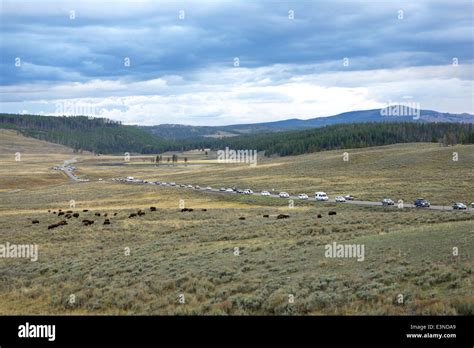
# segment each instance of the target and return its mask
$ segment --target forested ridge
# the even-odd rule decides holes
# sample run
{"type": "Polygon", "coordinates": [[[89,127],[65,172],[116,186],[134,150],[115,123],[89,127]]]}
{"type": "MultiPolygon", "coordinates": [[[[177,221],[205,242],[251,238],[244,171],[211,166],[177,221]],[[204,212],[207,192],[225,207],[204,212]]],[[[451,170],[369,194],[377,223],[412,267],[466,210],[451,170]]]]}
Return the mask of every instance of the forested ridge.
{"type": "Polygon", "coordinates": [[[412,142],[435,142],[445,146],[457,144],[474,144],[474,131],[472,123],[424,123],[402,122],[340,124],[299,131],[244,135],[219,139],[198,137],[189,139],[167,140],[153,135],[135,126],[129,126],[103,118],[91,118],[83,116],[69,117],[0,114],[0,128],[14,129],[24,135],[68,146],[78,151],[85,150],[96,153],[113,154],[128,152],[133,153],[154,154],[166,151],[179,151],[200,148],[222,149],[226,147],[234,149],[243,149],[264,151],[266,156],[276,155],[285,156],[302,154],[326,150],[357,148],[412,142]]]}

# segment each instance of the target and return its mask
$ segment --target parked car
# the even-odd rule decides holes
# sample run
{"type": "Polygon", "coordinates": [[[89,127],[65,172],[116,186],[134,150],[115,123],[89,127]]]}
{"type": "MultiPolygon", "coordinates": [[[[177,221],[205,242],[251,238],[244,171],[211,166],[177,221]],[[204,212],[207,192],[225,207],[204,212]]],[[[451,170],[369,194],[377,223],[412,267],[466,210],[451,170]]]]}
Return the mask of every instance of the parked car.
{"type": "Polygon", "coordinates": [[[244,193],[244,190],[240,189],[237,189],[236,192],[242,194],[244,193]]]}
{"type": "Polygon", "coordinates": [[[335,201],[336,202],[346,202],[346,199],[342,196],[336,196],[335,201]]]}
{"type": "Polygon", "coordinates": [[[187,188],[193,188],[193,186],[191,185],[187,185],[187,188]]]}
{"type": "Polygon", "coordinates": [[[197,190],[201,189],[200,188],[199,184],[198,186],[197,184],[194,188],[197,190]]]}
{"type": "Polygon", "coordinates": [[[430,203],[426,200],[422,198],[417,198],[419,199],[416,199],[414,203],[415,207],[430,207],[430,203]]]}
{"type": "Polygon", "coordinates": [[[253,194],[253,191],[249,189],[245,189],[247,190],[244,190],[244,194],[250,195],[253,194]]]}
{"type": "Polygon", "coordinates": [[[307,200],[308,199],[308,195],[304,193],[300,194],[298,196],[299,199],[307,200]]]}
{"type": "Polygon", "coordinates": [[[227,188],[225,192],[229,192],[232,193],[235,191],[231,188],[227,188]]]}
{"type": "Polygon", "coordinates": [[[261,194],[261,196],[270,196],[270,193],[267,191],[262,191],[261,194]]]}
{"type": "Polygon", "coordinates": [[[384,198],[381,202],[383,206],[387,206],[394,205],[394,201],[392,199],[388,198],[384,198]]]}
{"type": "Polygon", "coordinates": [[[172,182],[168,185],[172,186],[176,186],[176,183],[174,182],[172,182]]]}
{"type": "Polygon", "coordinates": [[[226,189],[222,187],[219,189],[219,191],[224,192],[225,192],[226,189]]]}
{"type": "Polygon", "coordinates": [[[355,197],[351,195],[347,195],[343,197],[347,200],[353,201],[355,198],[355,197]]]}
{"type": "Polygon", "coordinates": [[[204,189],[207,190],[212,190],[212,187],[208,186],[204,189]]]}
{"type": "Polygon", "coordinates": [[[474,208],[474,202],[471,203],[471,208],[474,208]]]}
{"type": "Polygon", "coordinates": [[[280,192],[279,195],[279,197],[284,198],[289,198],[289,194],[286,192],[280,192]]]}
{"type": "Polygon", "coordinates": [[[467,208],[468,207],[464,204],[459,202],[455,202],[454,204],[453,202],[452,208],[455,210],[466,210],[467,208]]]}
{"type": "Polygon", "coordinates": [[[326,193],[324,192],[316,192],[315,195],[315,199],[318,201],[327,201],[329,199],[326,193]]]}
{"type": "Polygon", "coordinates": [[[130,177],[127,177],[126,181],[129,182],[133,182],[134,181],[134,177],[132,176],[128,176],[130,177]]]}

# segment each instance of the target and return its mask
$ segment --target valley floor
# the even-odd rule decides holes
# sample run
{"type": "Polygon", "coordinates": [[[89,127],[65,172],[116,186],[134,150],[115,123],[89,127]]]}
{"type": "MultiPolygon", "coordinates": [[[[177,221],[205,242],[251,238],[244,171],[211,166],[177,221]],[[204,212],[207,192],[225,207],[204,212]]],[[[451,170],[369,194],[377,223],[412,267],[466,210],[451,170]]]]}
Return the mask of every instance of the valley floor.
{"type": "Polygon", "coordinates": [[[0,314],[120,314],[273,315],[296,314],[301,315],[474,314],[473,280],[474,228],[472,212],[435,211],[296,201],[293,209],[282,199],[239,195],[222,195],[150,185],[130,185],[114,182],[110,178],[133,176],[138,178],[216,187],[229,186],[249,187],[255,190],[274,189],[293,193],[325,191],[330,195],[351,194],[364,199],[379,200],[387,196],[408,201],[422,195],[434,204],[450,204],[454,199],[470,203],[473,198],[473,145],[442,148],[432,144],[408,144],[349,151],[349,163],[342,161],[343,150],[286,158],[261,160],[256,168],[239,165],[223,165],[201,154],[184,154],[194,163],[202,166],[155,166],[148,157],[134,157],[125,164],[122,157],[78,155],[77,175],[92,181],[74,183],[63,172],[50,169],[75,155],[65,148],[39,153],[31,150],[41,148],[35,143],[8,147],[0,141],[0,244],[38,244],[38,260],[0,257],[0,314]],[[364,257],[328,257],[326,245],[363,245],[364,257]],[[80,216],[67,219],[58,215],[59,210],[71,210],[80,216]],[[51,229],[47,227],[64,219],[68,224],[51,229]],[[452,163],[452,152],[458,152],[459,161],[452,163]],[[22,152],[21,161],[15,161],[13,154],[22,152]],[[140,209],[146,214],[129,218],[140,209]],[[95,222],[84,227],[83,219],[95,222]],[[279,214],[290,215],[284,219],[276,219],[279,214]],[[183,206],[194,211],[181,212],[183,206]]]}

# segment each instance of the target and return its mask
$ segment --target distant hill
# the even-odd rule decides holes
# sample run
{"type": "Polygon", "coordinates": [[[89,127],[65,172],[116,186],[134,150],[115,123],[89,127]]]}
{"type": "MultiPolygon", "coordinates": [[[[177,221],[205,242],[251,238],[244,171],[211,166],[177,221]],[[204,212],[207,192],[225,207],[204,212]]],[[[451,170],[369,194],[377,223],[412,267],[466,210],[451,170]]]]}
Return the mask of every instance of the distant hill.
{"type": "Polygon", "coordinates": [[[393,106],[389,108],[347,112],[332,116],[314,118],[306,120],[296,119],[291,119],[273,122],[250,124],[243,124],[223,126],[197,126],[165,124],[155,126],[139,127],[155,135],[168,139],[184,139],[192,137],[210,137],[217,138],[249,134],[279,132],[293,130],[299,130],[322,127],[329,125],[348,123],[385,122],[413,122],[417,123],[438,122],[461,123],[474,123],[474,115],[468,114],[457,114],[445,113],[429,110],[419,110],[419,118],[414,109],[405,108],[405,114],[410,114],[407,116],[396,116],[399,106],[393,106]]]}
{"type": "MultiPolygon", "coordinates": [[[[356,148],[412,142],[439,142],[443,145],[474,143],[473,123],[423,122],[369,122],[370,113],[359,114],[358,119],[364,119],[365,122],[325,125],[309,129],[260,133],[256,132],[221,138],[209,137],[193,132],[194,136],[181,139],[166,139],[154,135],[146,131],[142,127],[128,126],[103,118],[89,118],[84,116],[64,117],[0,114],[0,128],[15,130],[26,136],[70,147],[76,152],[87,151],[106,154],[140,153],[145,154],[156,154],[168,151],[179,151],[200,148],[223,149],[227,147],[234,149],[243,149],[263,151],[268,156],[273,155],[288,156],[334,149],[356,148]]],[[[291,120],[274,123],[283,124],[293,124],[291,120]]],[[[296,123],[312,121],[295,120],[296,123]]],[[[394,120],[390,116],[387,120],[394,120]]],[[[345,119],[341,115],[339,119],[345,119]]]]}
{"type": "Polygon", "coordinates": [[[0,114],[0,128],[15,130],[23,135],[53,143],[64,145],[73,149],[77,152],[84,151],[89,151],[97,153],[122,153],[126,152],[135,153],[156,153],[168,150],[171,146],[169,141],[164,140],[134,126],[125,126],[117,122],[102,118],[91,118],[83,116],[69,117],[65,116],[61,117],[30,115],[0,114]]]}

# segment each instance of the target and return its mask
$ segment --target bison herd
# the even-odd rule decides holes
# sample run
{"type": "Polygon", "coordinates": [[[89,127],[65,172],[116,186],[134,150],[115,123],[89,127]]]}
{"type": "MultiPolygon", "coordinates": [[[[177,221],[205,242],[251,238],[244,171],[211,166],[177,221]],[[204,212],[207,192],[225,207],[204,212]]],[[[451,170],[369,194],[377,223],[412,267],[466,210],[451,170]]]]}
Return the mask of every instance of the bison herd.
{"type": "MultiPolygon", "coordinates": [[[[48,210],[48,212],[53,214],[57,214],[57,216],[63,216],[64,219],[79,218],[80,214],[71,210],[63,211],[59,208],[58,211],[59,212],[48,210]]],[[[93,216],[99,217],[103,216],[105,218],[102,225],[110,225],[112,221],[108,217],[108,213],[95,212],[93,216]]],[[[54,224],[48,225],[48,230],[56,228],[60,226],[68,225],[67,220],[62,220],[54,224]]],[[[129,214],[128,218],[133,218],[143,216],[147,213],[140,209],[135,213],[129,214]]],[[[92,225],[96,221],[85,218],[82,221],[83,226],[88,226],[92,225]]],[[[290,215],[284,214],[278,214],[275,219],[286,219],[290,217],[290,215]]],[[[195,210],[191,208],[183,208],[179,210],[182,212],[192,212],[195,210]]],[[[150,212],[155,212],[158,210],[153,206],[149,208],[150,212]]],[[[38,224],[40,223],[38,219],[33,219],[31,224],[38,224]]],[[[329,211],[328,214],[329,216],[336,215],[336,211],[329,211]]],[[[271,216],[268,214],[264,214],[263,217],[268,218],[271,216]]],[[[88,208],[81,211],[85,213],[89,212],[88,208]]],[[[322,218],[322,214],[317,214],[317,218],[322,218]]],[[[242,216],[237,219],[242,220],[247,220],[242,216]]],[[[208,209],[201,209],[201,211],[206,212],[208,209]]],[[[117,217],[117,211],[112,215],[117,217]]]]}

